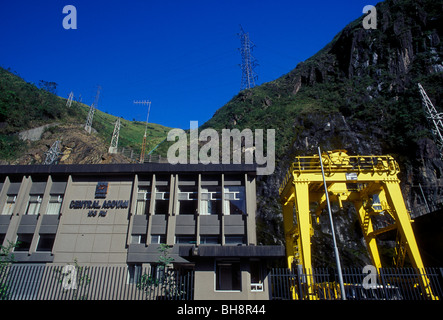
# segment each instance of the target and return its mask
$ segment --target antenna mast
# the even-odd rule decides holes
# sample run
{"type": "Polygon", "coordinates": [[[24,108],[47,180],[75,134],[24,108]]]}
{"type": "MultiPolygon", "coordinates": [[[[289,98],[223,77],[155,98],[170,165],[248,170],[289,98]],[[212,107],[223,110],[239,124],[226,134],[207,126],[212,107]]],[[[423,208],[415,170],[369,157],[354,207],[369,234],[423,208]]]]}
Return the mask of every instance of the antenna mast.
{"type": "Polygon", "coordinates": [[[239,35],[241,43],[241,48],[239,48],[241,55],[242,62],[241,65],[242,76],[241,81],[241,85],[240,90],[249,89],[255,86],[255,81],[259,78],[254,70],[254,68],[258,65],[256,59],[252,55],[252,51],[255,46],[249,39],[249,33],[245,32],[240,24],[240,31],[239,35]]]}
{"type": "Polygon", "coordinates": [[[144,101],[134,101],[134,104],[137,104],[148,105],[148,110],[146,123],[144,136],[143,139],[142,148],[140,156],[140,163],[144,163],[144,158],[146,150],[147,134],[147,128],[149,117],[150,111],[151,101],[147,100],[142,100],[144,101]]]}

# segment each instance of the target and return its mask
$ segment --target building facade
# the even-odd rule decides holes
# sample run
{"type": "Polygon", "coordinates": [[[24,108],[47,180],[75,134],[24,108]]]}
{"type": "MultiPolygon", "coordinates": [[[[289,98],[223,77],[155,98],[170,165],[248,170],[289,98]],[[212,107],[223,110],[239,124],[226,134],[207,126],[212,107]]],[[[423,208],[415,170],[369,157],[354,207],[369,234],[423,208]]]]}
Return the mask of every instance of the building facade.
{"type": "Polygon", "coordinates": [[[128,282],[134,282],[146,268],[155,268],[160,258],[159,247],[163,244],[168,244],[174,268],[183,272],[194,271],[194,299],[265,299],[269,297],[267,277],[269,262],[284,257],[284,248],[280,246],[258,246],[256,235],[256,185],[255,165],[176,165],[151,163],[142,164],[0,166],[0,243],[7,245],[8,241],[20,243],[14,250],[14,258],[17,263],[28,264],[63,265],[75,262],[85,266],[128,266],[128,282]]]}

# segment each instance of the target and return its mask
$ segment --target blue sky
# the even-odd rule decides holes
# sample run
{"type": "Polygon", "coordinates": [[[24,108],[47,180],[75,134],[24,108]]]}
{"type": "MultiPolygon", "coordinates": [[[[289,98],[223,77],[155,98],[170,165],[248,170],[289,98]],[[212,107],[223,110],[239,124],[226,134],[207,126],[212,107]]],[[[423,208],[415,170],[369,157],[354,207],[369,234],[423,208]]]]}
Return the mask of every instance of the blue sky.
{"type": "Polygon", "coordinates": [[[258,84],[271,81],[287,73],[321,49],[347,24],[363,15],[362,10],[365,5],[374,5],[379,1],[363,0],[332,1],[260,0],[153,0],[78,1],[74,0],[16,1],[0,0],[0,66],[10,68],[26,80],[37,84],[41,80],[57,82],[57,95],[67,98],[71,90],[87,105],[92,105],[98,84],[102,88],[98,105],[98,109],[129,120],[145,121],[147,113],[146,107],[134,104],[134,100],[152,100],[149,122],[185,129],[189,128],[189,122],[195,120],[202,124],[211,118],[213,114],[239,92],[241,77],[238,31],[240,23],[256,46],[253,53],[259,64],[256,70],[258,74],[258,84]],[[66,15],[62,13],[64,5],[74,5],[77,10],[77,29],[64,30],[62,22],[66,15]]]}

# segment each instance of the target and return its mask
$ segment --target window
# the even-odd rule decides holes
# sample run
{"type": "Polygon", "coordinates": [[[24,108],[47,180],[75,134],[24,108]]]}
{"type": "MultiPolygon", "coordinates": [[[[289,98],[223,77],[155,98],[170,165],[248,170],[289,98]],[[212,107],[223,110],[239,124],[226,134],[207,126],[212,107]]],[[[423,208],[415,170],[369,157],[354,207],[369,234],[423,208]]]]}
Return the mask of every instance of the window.
{"type": "Polygon", "coordinates": [[[245,190],[245,186],[229,186],[224,188],[224,211],[226,215],[235,214],[244,214],[246,213],[245,190]]]}
{"type": "Polygon", "coordinates": [[[131,244],[146,244],[146,234],[136,234],[131,236],[131,244]]]}
{"type": "Polygon", "coordinates": [[[156,186],[155,201],[155,214],[167,214],[169,209],[169,186],[156,186]]]}
{"type": "Polygon", "coordinates": [[[151,244],[165,244],[166,242],[166,237],[165,235],[161,235],[157,234],[158,235],[151,235],[151,244]]]}
{"type": "Polygon", "coordinates": [[[198,195],[196,187],[190,186],[181,186],[179,187],[178,198],[178,213],[181,214],[195,214],[197,211],[197,195],[198,195]]]}
{"type": "Polygon", "coordinates": [[[241,291],[241,276],[240,261],[216,261],[216,290],[231,291],[241,291]]]}
{"type": "Polygon", "coordinates": [[[216,235],[201,235],[200,238],[200,244],[220,244],[220,237],[216,235]]]}
{"type": "Polygon", "coordinates": [[[201,201],[200,203],[201,207],[201,211],[200,213],[204,215],[217,214],[221,214],[222,207],[221,204],[221,192],[220,187],[210,186],[201,189],[201,201]]]}
{"type": "Polygon", "coordinates": [[[14,251],[29,251],[31,244],[33,236],[33,234],[18,234],[17,237],[17,241],[18,245],[14,248],[14,251]]]}
{"type": "Polygon", "coordinates": [[[244,239],[246,238],[242,235],[225,235],[225,245],[241,245],[245,243],[244,239]]]}
{"type": "Polygon", "coordinates": [[[35,215],[39,213],[40,205],[41,205],[42,195],[30,195],[27,209],[26,214],[29,215],[35,215]]]}
{"type": "Polygon", "coordinates": [[[150,205],[151,194],[150,190],[152,189],[148,186],[138,187],[137,198],[136,211],[136,215],[141,215],[148,214],[150,205]]]}
{"type": "Polygon", "coordinates": [[[49,200],[46,213],[48,215],[57,215],[60,213],[63,200],[63,195],[57,194],[51,194],[49,200]]]}
{"type": "Polygon", "coordinates": [[[256,292],[263,291],[263,277],[262,268],[260,262],[261,261],[256,261],[252,260],[250,264],[251,285],[251,291],[256,292]]]}
{"type": "Polygon", "coordinates": [[[176,244],[194,244],[196,243],[195,236],[191,235],[177,235],[176,238],[176,244]]]}
{"type": "Polygon", "coordinates": [[[36,251],[51,252],[54,244],[55,238],[55,234],[40,234],[38,243],[36,251]]]}
{"type": "Polygon", "coordinates": [[[15,206],[17,195],[7,195],[7,197],[5,205],[2,212],[2,215],[11,215],[13,212],[15,206]]]}
{"type": "Polygon", "coordinates": [[[128,284],[135,284],[139,283],[142,275],[142,265],[140,264],[129,264],[128,267],[128,284]]]}

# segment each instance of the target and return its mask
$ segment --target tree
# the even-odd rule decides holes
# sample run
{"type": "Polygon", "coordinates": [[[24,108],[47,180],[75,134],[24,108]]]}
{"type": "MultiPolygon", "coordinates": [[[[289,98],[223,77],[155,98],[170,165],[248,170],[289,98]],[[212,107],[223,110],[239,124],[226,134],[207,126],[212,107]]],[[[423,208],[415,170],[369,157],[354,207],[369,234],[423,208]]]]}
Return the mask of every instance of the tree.
{"type": "Polygon", "coordinates": [[[177,282],[177,271],[170,267],[171,263],[175,260],[170,255],[171,246],[164,244],[160,244],[158,251],[160,255],[157,261],[157,266],[156,270],[151,270],[150,274],[144,273],[136,287],[140,290],[143,290],[147,292],[148,299],[157,297],[165,299],[174,299],[183,293],[182,289],[183,285],[177,282]]]}
{"type": "Polygon", "coordinates": [[[39,88],[47,91],[53,94],[56,94],[56,89],[58,85],[56,82],[41,80],[39,82],[39,88]]]}

